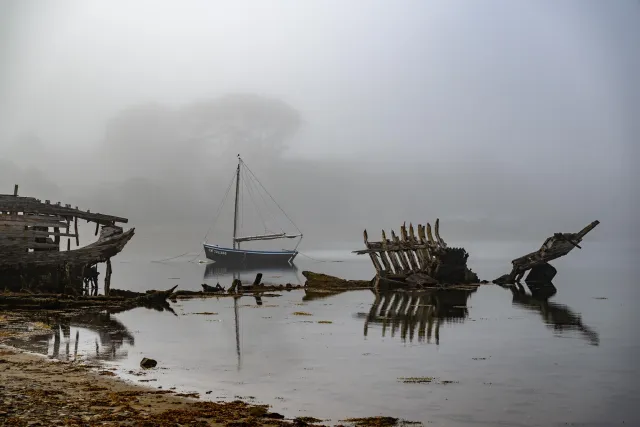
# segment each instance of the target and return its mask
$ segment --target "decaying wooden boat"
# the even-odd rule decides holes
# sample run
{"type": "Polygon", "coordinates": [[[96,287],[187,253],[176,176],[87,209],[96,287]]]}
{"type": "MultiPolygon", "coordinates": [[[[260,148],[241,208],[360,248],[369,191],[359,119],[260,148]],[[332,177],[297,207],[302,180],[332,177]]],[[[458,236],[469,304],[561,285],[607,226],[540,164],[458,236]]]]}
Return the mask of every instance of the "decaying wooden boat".
{"type": "Polygon", "coordinates": [[[357,254],[368,254],[376,271],[374,288],[401,288],[409,286],[420,287],[449,284],[473,283],[478,281],[478,277],[467,266],[468,253],[462,248],[450,248],[440,236],[439,229],[439,219],[436,219],[434,231],[428,222],[425,226],[419,224],[417,228],[418,235],[416,236],[412,223],[407,230],[406,224],[401,225],[400,238],[391,230],[391,239],[387,238],[386,232],[382,229],[382,240],[378,242],[369,242],[367,230],[364,230],[364,242],[367,249],[352,251],[357,254]]]}
{"type": "Polygon", "coordinates": [[[494,283],[501,284],[512,284],[519,283],[527,271],[531,271],[526,280],[533,283],[551,282],[557,272],[548,262],[566,255],[576,247],[581,249],[579,244],[585,236],[599,224],[598,219],[589,224],[580,231],[576,233],[556,233],[552,236],[546,239],[540,249],[518,258],[512,260],[512,271],[494,280],[494,283]]]}
{"type": "Polygon", "coordinates": [[[53,204],[48,200],[44,202],[35,198],[18,196],[18,188],[16,184],[13,194],[0,194],[0,274],[0,287],[11,290],[44,291],[80,293],[85,285],[91,282],[95,285],[94,293],[97,293],[97,264],[106,262],[105,285],[105,294],[109,294],[110,280],[112,272],[110,259],[119,253],[134,235],[134,228],[125,231],[115,223],[128,223],[127,218],[82,211],[69,205],[53,204]],[[95,223],[95,233],[97,241],[80,248],[78,227],[78,219],[95,223]],[[67,238],[66,250],[61,250],[61,238],[67,238]],[[72,241],[75,242],[76,249],[71,249],[72,241]]]}

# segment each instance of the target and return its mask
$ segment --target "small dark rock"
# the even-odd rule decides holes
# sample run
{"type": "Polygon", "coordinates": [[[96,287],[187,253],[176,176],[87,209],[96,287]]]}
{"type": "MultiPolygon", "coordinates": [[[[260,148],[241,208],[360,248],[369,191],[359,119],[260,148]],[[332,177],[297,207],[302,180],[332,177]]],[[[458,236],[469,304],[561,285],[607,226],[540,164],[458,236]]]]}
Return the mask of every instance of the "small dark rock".
{"type": "Polygon", "coordinates": [[[285,416],[275,412],[269,412],[271,413],[266,413],[264,416],[264,418],[277,419],[284,419],[285,417],[285,416]]]}
{"type": "Polygon", "coordinates": [[[157,361],[153,359],[147,358],[145,356],[140,363],[140,366],[145,369],[147,369],[155,367],[157,365],[157,361]]]}

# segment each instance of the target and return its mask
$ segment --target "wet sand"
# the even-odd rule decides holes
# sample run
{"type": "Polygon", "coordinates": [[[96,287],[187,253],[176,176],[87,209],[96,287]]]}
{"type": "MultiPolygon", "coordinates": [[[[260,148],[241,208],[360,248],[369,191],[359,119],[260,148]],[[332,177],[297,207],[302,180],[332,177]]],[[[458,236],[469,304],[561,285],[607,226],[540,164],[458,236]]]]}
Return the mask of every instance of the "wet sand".
{"type": "Polygon", "coordinates": [[[200,402],[195,399],[176,396],[172,391],[147,388],[129,384],[115,378],[112,372],[95,370],[96,365],[86,365],[75,362],[58,362],[3,346],[0,351],[0,422],[4,425],[28,426],[39,425],[147,425],[151,426],[178,425],[291,425],[277,419],[283,416],[269,412],[266,406],[252,405],[239,401],[221,403],[213,402],[200,402]]]}
{"type": "MultiPolygon", "coordinates": [[[[83,426],[103,425],[108,426],[134,425],[139,426],[288,426],[323,425],[321,420],[306,418],[287,419],[284,415],[269,411],[269,406],[252,404],[238,400],[227,402],[200,401],[197,393],[182,394],[175,391],[132,384],[117,377],[115,373],[99,363],[81,360],[61,361],[24,351],[2,343],[10,338],[23,340],[47,330],[47,324],[26,321],[20,313],[0,312],[0,425],[15,426],[43,426],[48,425],[83,426]]],[[[400,420],[389,417],[374,417],[370,418],[344,420],[344,425],[367,426],[389,426],[406,424],[400,420]]],[[[143,375],[147,372],[141,368],[138,374],[143,375]]]]}

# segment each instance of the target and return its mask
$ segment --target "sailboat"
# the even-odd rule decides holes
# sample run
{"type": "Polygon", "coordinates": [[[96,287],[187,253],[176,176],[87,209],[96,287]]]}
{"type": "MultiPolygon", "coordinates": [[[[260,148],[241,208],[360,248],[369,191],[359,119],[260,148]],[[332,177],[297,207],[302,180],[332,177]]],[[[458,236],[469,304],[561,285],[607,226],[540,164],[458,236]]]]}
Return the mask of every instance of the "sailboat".
{"type": "Polygon", "coordinates": [[[203,242],[205,255],[208,259],[224,265],[261,266],[291,264],[298,253],[297,248],[303,236],[300,230],[273,198],[256,177],[238,154],[238,164],[235,172],[226,194],[235,180],[235,197],[233,227],[233,235],[231,247],[203,242]],[[263,219],[266,233],[246,236],[238,236],[238,224],[240,209],[239,205],[240,199],[241,178],[243,178],[249,195],[254,203],[253,194],[256,189],[262,188],[297,231],[297,234],[290,234],[281,229],[281,232],[269,232],[263,219]],[[241,243],[256,241],[263,241],[281,239],[295,239],[299,239],[294,249],[290,250],[252,250],[241,248],[241,243]]]}

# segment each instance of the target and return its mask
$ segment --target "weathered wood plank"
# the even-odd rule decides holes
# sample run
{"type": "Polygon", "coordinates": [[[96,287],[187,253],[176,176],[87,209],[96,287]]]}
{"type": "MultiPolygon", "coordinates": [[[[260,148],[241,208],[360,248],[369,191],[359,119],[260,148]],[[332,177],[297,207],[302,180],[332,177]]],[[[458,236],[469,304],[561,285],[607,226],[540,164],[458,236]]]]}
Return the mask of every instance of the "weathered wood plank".
{"type": "Polygon", "coordinates": [[[427,223],[426,227],[427,235],[428,242],[433,245],[438,245],[433,237],[432,231],[430,223],[427,223]]]}
{"type": "Polygon", "coordinates": [[[381,256],[386,255],[389,259],[393,268],[393,272],[397,273],[401,273],[403,270],[394,254],[389,250],[388,241],[386,237],[386,234],[384,230],[382,230],[382,242],[384,253],[381,252],[381,256]]]}
{"type": "MultiPolygon", "coordinates": [[[[386,239],[383,239],[383,242],[381,243],[383,250],[377,252],[384,266],[385,270],[385,274],[394,273],[396,273],[395,272],[391,265],[390,260],[387,256],[386,249],[386,239]]],[[[382,232],[384,237],[384,229],[382,232]]]]}
{"type": "MultiPolygon", "coordinates": [[[[390,253],[396,256],[398,260],[403,272],[409,272],[411,269],[409,265],[407,260],[404,255],[404,251],[395,251],[390,253]]],[[[393,230],[391,232],[392,242],[397,245],[399,246],[400,241],[393,230]]]]}
{"type": "Polygon", "coordinates": [[[48,227],[62,227],[65,223],[62,221],[58,220],[53,216],[50,220],[48,217],[36,216],[27,216],[21,215],[13,217],[6,215],[0,215],[0,226],[15,227],[22,227],[26,226],[31,227],[35,226],[48,227]]]}
{"type": "Polygon", "coordinates": [[[18,237],[31,238],[52,236],[56,237],[75,237],[75,235],[71,233],[51,231],[37,231],[30,229],[17,229],[10,227],[6,227],[0,226],[0,236],[11,237],[18,237]]]}
{"type": "Polygon", "coordinates": [[[76,245],[78,248],[80,245],[79,241],[78,226],[78,216],[74,217],[74,229],[76,245]]]}
{"type": "MultiPolygon", "coordinates": [[[[53,242],[36,242],[32,240],[16,238],[15,239],[5,238],[0,237],[0,247],[5,251],[12,252],[16,251],[20,251],[24,253],[26,249],[53,249],[59,247],[53,242]]],[[[4,257],[8,255],[3,254],[4,257]]]]}
{"type": "Polygon", "coordinates": [[[53,215],[77,217],[81,219],[107,224],[119,222],[120,223],[127,223],[129,219],[115,216],[97,213],[85,212],[79,209],[64,206],[42,203],[36,199],[30,198],[9,196],[5,197],[0,197],[0,211],[36,212],[42,214],[49,214],[53,215]]]}
{"type": "Polygon", "coordinates": [[[431,267],[433,257],[427,244],[425,232],[425,225],[418,225],[418,234],[420,246],[415,247],[421,252],[426,263],[423,269],[431,267]]]}
{"type": "MultiPolygon", "coordinates": [[[[379,262],[377,254],[374,252],[370,252],[369,255],[372,262],[377,273],[379,274],[383,271],[382,267],[379,262]]],[[[365,229],[363,234],[365,247],[369,248],[368,235],[366,229],[365,229]]]]}
{"type": "Polygon", "coordinates": [[[436,240],[440,247],[445,248],[448,246],[440,236],[439,231],[439,218],[437,218],[435,222],[435,226],[434,229],[436,240]]]}
{"type": "MultiPolygon", "coordinates": [[[[416,258],[415,251],[414,249],[409,249],[404,251],[404,253],[409,263],[409,266],[411,270],[416,272],[420,270],[420,266],[416,258]]],[[[414,246],[415,242],[409,239],[409,236],[407,232],[406,224],[401,225],[401,235],[403,242],[411,246],[414,246]]]]}
{"type": "Polygon", "coordinates": [[[103,262],[119,253],[134,235],[135,229],[133,228],[126,232],[103,239],[73,251],[53,252],[13,253],[4,254],[0,259],[0,269],[15,268],[26,268],[43,266],[60,265],[64,263],[68,263],[72,265],[92,264],[103,262]]]}

